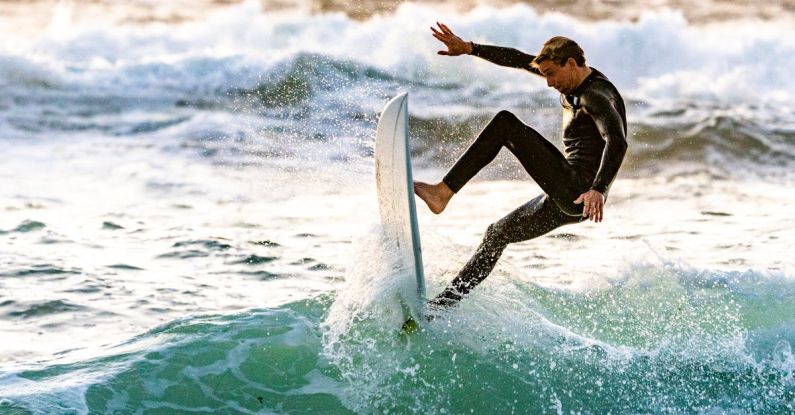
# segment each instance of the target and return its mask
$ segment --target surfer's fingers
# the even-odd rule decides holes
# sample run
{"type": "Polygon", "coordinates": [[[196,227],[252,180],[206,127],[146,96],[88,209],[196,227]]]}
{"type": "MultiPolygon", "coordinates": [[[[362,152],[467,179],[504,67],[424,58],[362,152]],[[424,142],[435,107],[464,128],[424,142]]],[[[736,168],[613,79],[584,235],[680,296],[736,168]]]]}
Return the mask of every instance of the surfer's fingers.
{"type": "Polygon", "coordinates": [[[603,208],[603,204],[598,201],[597,199],[594,204],[594,217],[595,217],[594,221],[597,222],[601,221],[602,212],[603,208]]]}
{"type": "Polygon", "coordinates": [[[438,22],[435,23],[440,26],[438,27],[440,28],[431,27],[431,30],[433,30],[433,34],[434,33],[445,38],[448,37],[447,31],[446,33],[442,27],[442,24],[438,22]]]}
{"type": "Polygon", "coordinates": [[[435,36],[439,41],[443,43],[449,48],[450,48],[450,41],[447,39],[443,37],[439,36],[435,36]]]}
{"type": "Polygon", "coordinates": [[[448,37],[440,33],[434,33],[433,36],[439,40],[446,44],[448,44],[450,41],[448,37]]]}
{"type": "Polygon", "coordinates": [[[441,27],[445,33],[451,35],[451,36],[455,36],[454,34],[445,24],[441,23],[441,27]]]}
{"type": "Polygon", "coordinates": [[[445,55],[449,56],[450,54],[449,52],[442,50],[441,50],[437,52],[440,55],[445,55]]]}

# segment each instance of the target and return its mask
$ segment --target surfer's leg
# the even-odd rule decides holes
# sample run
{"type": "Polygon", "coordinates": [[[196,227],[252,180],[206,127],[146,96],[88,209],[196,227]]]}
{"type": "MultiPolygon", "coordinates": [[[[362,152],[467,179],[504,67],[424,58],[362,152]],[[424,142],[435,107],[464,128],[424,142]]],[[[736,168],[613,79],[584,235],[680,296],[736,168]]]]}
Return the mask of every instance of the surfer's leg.
{"type": "Polygon", "coordinates": [[[578,196],[588,190],[589,182],[578,174],[556,147],[535,130],[521,122],[516,116],[507,111],[500,111],[490,122],[445,176],[443,181],[453,192],[457,192],[484,167],[493,161],[503,146],[508,148],[517,158],[529,174],[560,208],[568,214],[574,216],[581,215],[583,206],[572,203],[578,196]]]}
{"type": "Polygon", "coordinates": [[[472,257],[446,289],[429,303],[432,308],[444,308],[456,304],[460,299],[481,282],[490,274],[504,250],[508,244],[532,239],[545,234],[560,226],[582,221],[582,217],[573,217],[562,212],[556,204],[550,201],[546,195],[542,195],[521,206],[503,218],[489,226],[481,243],[472,257]]]}

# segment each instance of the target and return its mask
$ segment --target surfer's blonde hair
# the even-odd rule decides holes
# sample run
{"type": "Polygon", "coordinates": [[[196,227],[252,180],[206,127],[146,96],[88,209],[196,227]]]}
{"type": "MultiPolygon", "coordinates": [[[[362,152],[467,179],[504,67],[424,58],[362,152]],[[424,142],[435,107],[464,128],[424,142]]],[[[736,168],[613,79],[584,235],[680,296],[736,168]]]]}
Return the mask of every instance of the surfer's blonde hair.
{"type": "Polygon", "coordinates": [[[558,65],[563,66],[567,62],[569,58],[573,58],[578,66],[585,66],[585,57],[584,52],[580,46],[573,40],[563,36],[555,36],[546,41],[538,55],[534,59],[530,65],[537,67],[541,63],[547,60],[550,60],[558,65]]]}

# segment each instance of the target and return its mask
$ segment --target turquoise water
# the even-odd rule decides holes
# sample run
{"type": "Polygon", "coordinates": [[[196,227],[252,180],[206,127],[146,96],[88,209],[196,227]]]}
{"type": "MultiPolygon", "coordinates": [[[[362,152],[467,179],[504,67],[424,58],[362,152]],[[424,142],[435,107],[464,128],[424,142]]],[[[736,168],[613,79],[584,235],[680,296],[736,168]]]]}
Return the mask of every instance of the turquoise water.
{"type": "Polygon", "coordinates": [[[399,288],[354,311],[343,291],[276,307],[225,315],[193,316],[168,323],[105,350],[103,356],[4,373],[0,379],[1,413],[163,413],[609,413],[791,413],[795,404],[795,361],[789,344],[795,339],[795,306],[788,300],[795,291],[793,282],[749,273],[693,274],[681,269],[638,266],[628,280],[609,289],[576,295],[511,283],[427,324],[415,335],[401,335],[394,318],[399,288]],[[495,304],[504,294],[514,301],[495,304]]]}

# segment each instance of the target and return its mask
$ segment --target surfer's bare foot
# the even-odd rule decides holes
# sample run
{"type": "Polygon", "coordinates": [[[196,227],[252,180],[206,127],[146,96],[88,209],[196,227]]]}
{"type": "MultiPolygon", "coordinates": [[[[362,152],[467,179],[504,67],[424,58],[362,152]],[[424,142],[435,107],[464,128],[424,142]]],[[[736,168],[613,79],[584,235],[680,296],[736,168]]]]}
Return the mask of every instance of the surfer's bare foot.
{"type": "Polygon", "coordinates": [[[440,182],[434,185],[422,182],[418,182],[414,181],[414,193],[424,201],[433,213],[438,214],[442,212],[454,194],[454,193],[444,182],[440,182]]]}

